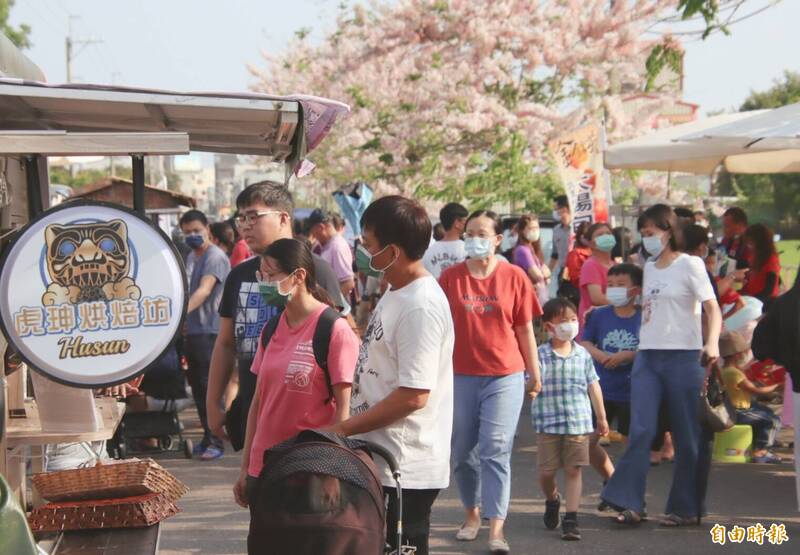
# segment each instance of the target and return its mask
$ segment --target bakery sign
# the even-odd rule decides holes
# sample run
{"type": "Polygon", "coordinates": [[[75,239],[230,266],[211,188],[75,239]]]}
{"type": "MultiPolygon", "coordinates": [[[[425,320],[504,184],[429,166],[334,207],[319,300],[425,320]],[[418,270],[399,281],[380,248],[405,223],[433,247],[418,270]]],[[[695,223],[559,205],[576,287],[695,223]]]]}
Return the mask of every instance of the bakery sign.
{"type": "Polygon", "coordinates": [[[130,210],[105,203],[78,201],[63,204],[44,213],[21,229],[4,249],[0,263],[0,311],[3,333],[30,366],[61,383],[83,387],[95,387],[125,382],[144,371],[164,354],[179,333],[187,301],[185,271],[180,257],[169,239],[159,228],[130,210]]]}

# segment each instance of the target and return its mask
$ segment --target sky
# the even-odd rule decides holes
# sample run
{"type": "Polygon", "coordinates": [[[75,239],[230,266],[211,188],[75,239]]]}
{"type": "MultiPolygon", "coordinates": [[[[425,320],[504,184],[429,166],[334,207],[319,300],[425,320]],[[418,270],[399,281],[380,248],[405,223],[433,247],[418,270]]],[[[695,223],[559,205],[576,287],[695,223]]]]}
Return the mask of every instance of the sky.
{"type": "MultiPolygon", "coordinates": [[[[320,37],[333,29],[340,0],[171,0],[17,0],[11,15],[11,23],[25,22],[33,26],[32,47],[26,54],[42,68],[51,83],[65,82],[65,38],[71,26],[73,39],[103,41],[82,46],[73,63],[74,81],[110,83],[186,91],[245,91],[253,81],[245,64],[261,65],[261,50],[280,53],[294,32],[301,28],[311,28],[312,36],[320,37]]],[[[699,104],[702,113],[736,109],[751,91],[766,89],[787,70],[800,71],[800,33],[796,27],[800,17],[800,0],[784,0],[763,13],[735,25],[730,36],[718,34],[706,40],[686,43],[684,100],[699,104]]],[[[755,8],[771,0],[749,0],[755,8]]],[[[315,91],[296,91],[311,94],[315,91]]]]}

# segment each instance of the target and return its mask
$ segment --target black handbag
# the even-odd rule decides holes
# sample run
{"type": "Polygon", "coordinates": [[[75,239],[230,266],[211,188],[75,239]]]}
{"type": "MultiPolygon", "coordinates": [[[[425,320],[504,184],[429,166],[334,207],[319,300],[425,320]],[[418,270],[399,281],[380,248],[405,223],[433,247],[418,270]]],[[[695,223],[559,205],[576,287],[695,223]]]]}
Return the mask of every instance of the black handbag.
{"type": "Polygon", "coordinates": [[[699,416],[701,426],[708,431],[716,433],[726,431],[732,428],[735,424],[735,412],[731,407],[726,393],[719,383],[716,377],[716,371],[712,371],[709,377],[707,391],[700,396],[700,405],[699,416]]]}

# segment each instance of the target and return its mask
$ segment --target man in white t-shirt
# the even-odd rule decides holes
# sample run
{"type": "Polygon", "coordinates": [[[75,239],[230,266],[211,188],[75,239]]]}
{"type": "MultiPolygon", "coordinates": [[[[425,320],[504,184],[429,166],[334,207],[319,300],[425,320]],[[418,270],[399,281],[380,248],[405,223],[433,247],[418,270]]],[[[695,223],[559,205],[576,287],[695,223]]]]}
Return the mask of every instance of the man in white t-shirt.
{"type": "Polygon", "coordinates": [[[443,239],[430,245],[423,258],[424,267],[438,280],[442,272],[449,267],[464,261],[466,257],[463,240],[461,238],[464,232],[467,218],[469,214],[465,207],[457,203],[449,203],[440,210],[440,220],[445,231],[443,239]]]}
{"type": "MultiPolygon", "coordinates": [[[[368,207],[362,218],[363,246],[371,257],[370,264],[374,270],[383,272],[390,288],[380,300],[369,322],[358,358],[351,400],[351,418],[331,428],[333,432],[374,442],[390,451],[398,463],[403,485],[403,543],[416,547],[416,555],[427,555],[431,508],[439,492],[449,484],[449,465],[453,410],[453,360],[454,330],[448,302],[438,283],[425,269],[421,261],[431,234],[431,223],[421,205],[413,200],[398,196],[382,197],[368,207]]],[[[384,463],[378,460],[384,490],[389,500],[387,519],[387,542],[396,548],[397,499],[394,479],[384,463]]]]}

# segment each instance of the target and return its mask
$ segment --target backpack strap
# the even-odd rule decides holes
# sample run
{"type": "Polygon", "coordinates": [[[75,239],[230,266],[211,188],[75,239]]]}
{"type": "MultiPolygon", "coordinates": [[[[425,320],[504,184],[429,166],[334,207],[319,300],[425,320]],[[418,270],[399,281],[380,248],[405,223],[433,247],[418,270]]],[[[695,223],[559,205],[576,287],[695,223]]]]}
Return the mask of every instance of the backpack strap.
{"type": "Polygon", "coordinates": [[[328,392],[328,397],[325,402],[327,404],[333,400],[334,395],[331,378],[328,367],[328,358],[330,343],[334,325],[341,316],[334,308],[327,307],[320,316],[315,330],[312,342],[313,350],[317,365],[323,369],[326,381],[328,392]]]}
{"type": "Polygon", "coordinates": [[[271,318],[267,322],[262,329],[260,338],[262,349],[266,350],[268,344],[275,332],[277,328],[283,311],[281,310],[271,318]]]}

